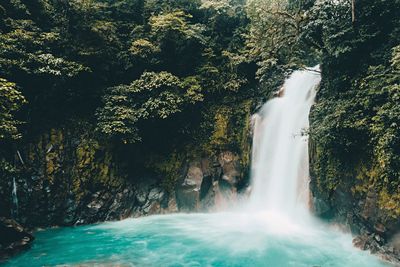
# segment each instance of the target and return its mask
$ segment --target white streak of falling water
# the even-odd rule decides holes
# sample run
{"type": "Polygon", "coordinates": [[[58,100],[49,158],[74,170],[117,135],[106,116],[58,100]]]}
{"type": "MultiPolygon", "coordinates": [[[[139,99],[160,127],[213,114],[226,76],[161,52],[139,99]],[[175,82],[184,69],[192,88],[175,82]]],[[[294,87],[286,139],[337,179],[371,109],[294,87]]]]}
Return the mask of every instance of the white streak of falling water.
{"type": "Polygon", "coordinates": [[[18,205],[17,190],[17,186],[16,182],[15,177],[13,177],[12,194],[12,200],[13,204],[12,213],[14,218],[16,218],[18,215],[18,205]]]}
{"type": "Polygon", "coordinates": [[[252,166],[252,180],[250,200],[251,210],[282,215],[287,218],[295,218],[299,215],[308,215],[309,185],[308,140],[304,133],[309,127],[309,112],[315,98],[316,90],[321,78],[317,67],[310,70],[296,71],[284,82],[284,96],[274,98],[266,103],[264,105],[258,114],[254,115],[253,120],[254,124],[252,166]]]}
{"type": "Polygon", "coordinates": [[[251,209],[245,203],[236,210],[226,212],[158,215],[80,227],[66,228],[61,231],[53,229],[38,234],[33,248],[20,256],[11,260],[9,266],[31,266],[34,258],[35,266],[74,266],[174,266],[243,266],[302,267],[319,266],[342,267],[384,267],[377,259],[352,247],[351,236],[336,231],[309,216],[306,208],[308,192],[308,170],[307,139],[301,135],[302,130],[308,127],[308,116],[320,78],[316,73],[301,71],[293,74],[285,83],[285,93],[283,97],[274,99],[265,104],[261,112],[254,117],[253,175],[253,188],[249,199],[251,209]],[[55,240],[58,248],[54,249],[55,240]]]}

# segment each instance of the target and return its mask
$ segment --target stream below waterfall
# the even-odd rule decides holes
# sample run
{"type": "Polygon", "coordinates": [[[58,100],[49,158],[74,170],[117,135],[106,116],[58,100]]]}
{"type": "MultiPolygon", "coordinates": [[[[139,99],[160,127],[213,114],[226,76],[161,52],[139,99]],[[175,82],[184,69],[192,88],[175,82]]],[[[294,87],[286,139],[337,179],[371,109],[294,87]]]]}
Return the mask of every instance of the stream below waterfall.
{"type": "Polygon", "coordinates": [[[378,267],[387,265],[367,252],[353,248],[351,235],[343,233],[337,229],[314,218],[309,211],[308,142],[307,138],[308,116],[320,78],[317,67],[308,71],[295,71],[284,84],[281,97],[269,100],[255,117],[252,168],[252,180],[249,198],[238,204],[236,210],[213,213],[203,213],[160,215],[85,226],[48,229],[36,232],[36,239],[31,249],[8,262],[6,266],[158,266],[260,266],[283,267],[290,266],[303,267],[378,267]]]}
{"type": "Polygon", "coordinates": [[[386,266],[368,252],[359,250],[353,247],[351,237],[327,226],[320,225],[305,229],[292,222],[276,217],[271,217],[267,214],[226,212],[227,213],[160,215],[99,224],[97,225],[51,229],[37,232],[35,241],[32,249],[11,260],[6,266],[121,266],[177,266],[260,266],[283,267],[289,266],[300,267],[346,267],[375,267],[386,266]]]}

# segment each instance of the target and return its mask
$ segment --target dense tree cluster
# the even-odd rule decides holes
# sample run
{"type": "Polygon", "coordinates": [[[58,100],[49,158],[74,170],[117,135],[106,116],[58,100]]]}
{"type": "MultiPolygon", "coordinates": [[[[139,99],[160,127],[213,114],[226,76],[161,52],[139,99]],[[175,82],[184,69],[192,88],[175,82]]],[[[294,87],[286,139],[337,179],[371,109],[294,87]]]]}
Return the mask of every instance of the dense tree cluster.
{"type": "Polygon", "coordinates": [[[400,0],[380,1],[356,1],[352,8],[352,1],[318,1],[308,12],[310,17],[303,34],[304,41],[321,51],[321,57],[323,81],[318,96],[318,100],[311,115],[311,136],[317,147],[317,154],[313,172],[319,181],[319,190],[330,197],[337,188],[351,188],[353,194],[363,199],[369,191],[374,191],[378,196],[380,206],[387,214],[389,218],[400,216],[399,200],[400,196],[400,113],[399,106],[400,86],[400,74],[398,66],[400,37],[400,0]]]}
{"type": "MultiPolygon", "coordinates": [[[[27,131],[39,123],[49,125],[62,121],[85,118],[97,121],[98,133],[124,141],[136,142],[140,139],[137,128],[141,121],[150,120],[156,123],[157,119],[163,120],[177,113],[185,112],[188,107],[195,105],[198,114],[231,95],[230,101],[238,103],[249,97],[249,86],[254,83],[253,64],[240,55],[245,43],[244,33],[248,22],[242,1],[129,1],[85,0],[63,1],[40,0],[28,1],[7,1],[1,3],[0,76],[17,84],[28,103],[21,119],[28,122],[23,130],[27,131]]],[[[192,112],[180,119],[190,121],[192,112]]]]}
{"type": "MultiPolygon", "coordinates": [[[[47,125],[83,118],[95,122],[99,134],[112,139],[131,143],[139,141],[143,135],[161,120],[163,125],[172,133],[186,132],[192,139],[196,134],[207,141],[215,130],[210,124],[228,110],[235,118],[235,108],[263,96],[274,90],[291,70],[312,58],[299,40],[303,26],[307,23],[306,8],[312,5],[312,1],[256,1],[229,0],[131,1],[83,0],[65,1],[35,0],[31,1],[6,1],[1,4],[2,25],[1,23],[0,75],[18,85],[28,104],[21,116],[21,120],[28,122],[22,130],[29,132],[38,125],[47,125]],[[259,89],[256,85],[256,71],[264,86],[259,89]],[[155,82],[147,90],[142,84],[155,82]]],[[[226,138],[226,144],[235,142],[226,138]]]]}
{"type": "Polygon", "coordinates": [[[136,80],[129,85],[121,85],[110,88],[104,97],[104,106],[98,111],[98,127],[100,132],[110,136],[119,136],[124,139],[124,142],[134,142],[140,140],[137,125],[141,120],[151,119],[165,119],[178,112],[182,111],[186,105],[194,104],[204,99],[199,83],[194,77],[189,77],[182,81],[177,77],[167,72],[144,72],[138,80],[136,80]]]}

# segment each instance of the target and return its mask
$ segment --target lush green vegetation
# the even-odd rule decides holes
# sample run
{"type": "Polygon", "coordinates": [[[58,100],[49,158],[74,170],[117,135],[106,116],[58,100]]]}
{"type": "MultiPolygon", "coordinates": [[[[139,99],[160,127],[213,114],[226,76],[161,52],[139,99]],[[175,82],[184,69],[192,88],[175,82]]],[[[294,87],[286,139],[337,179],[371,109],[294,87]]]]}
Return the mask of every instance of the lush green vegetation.
{"type": "MultiPolygon", "coordinates": [[[[27,134],[34,128],[43,127],[43,123],[49,127],[72,120],[89,120],[96,124],[99,135],[128,143],[135,143],[160,120],[167,121],[164,126],[174,133],[199,131],[199,125],[214,104],[234,106],[255,95],[254,64],[241,54],[245,46],[245,34],[248,22],[242,1],[122,1],[92,0],[58,1],[36,0],[32,1],[4,1],[1,5],[0,76],[15,83],[28,103],[18,117],[27,124],[21,130],[27,134]]],[[[15,124],[8,127],[10,131],[15,132],[15,124]]],[[[17,108],[19,102],[10,95],[17,108]]]]}
{"type": "Polygon", "coordinates": [[[76,170],[82,166],[95,166],[86,172],[73,170],[73,191],[84,197],[86,188],[103,183],[102,178],[84,177],[103,169],[95,160],[107,151],[119,167],[119,176],[132,178],[150,170],[165,178],[165,186],[171,189],[179,169],[187,159],[195,156],[216,154],[222,149],[229,148],[242,155],[244,165],[249,164],[249,118],[258,100],[264,95],[257,85],[255,74],[257,68],[256,61],[249,57],[247,49],[249,20],[244,2],[239,0],[217,1],[183,0],[176,1],[138,0],[76,0],[72,1],[46,0],[13,1],[5,0],[0,5],[0,75],[3,100],[1,112],[0,153],[4,188],[9,188],[11,178],[19,173],[28,177],[36,174],[38,168],[22,166],[15,151],[21,151],[24,159],[29,155],[29,166],[44,163],[46,183],[64,185],[59,167],[61,161],[73,162],[76,170]],[[84,151],[88,156],[83,157],[79,146],[74,155],[61,156],[72,142],[70,133],[74,133],[83,145],[89,142],[84,151]],[[52,140],[52,146],[41,147],[42,143],[54,131],[66,138],[52,140]],[[38,149],[28,149],[28,145],[33,143],[38,149]]]}
{"type": "Polygon", "coordinates": [[[312,113],[311,136],[316,145],[314,175],[318,180],[319,191],[327,197],[332,196],[336,189],[351,190],[356,198],[365,199],[368,191],[375,191],[378,196],[379,206],[389,218],[385,219],[400,217],[399,199],[400,195],[400,111],[399,107],[400,87],[399,57],[400,31],[399,1],[356,1],[353,19],[351,11],[351,1],[326,2],[310,9],[310,20],[303,35],[306,41],[321,51],[321,57],[323,81],[318,96],[318,100],[312,113]]]}
{"type": "Polygon", "coordinates": [[[1,94],[0,103],[0,139],[16,139],[20,138],[17,127],[20,122],[14,118],[14,113],[20,109],[21,105],[25,103],[25,99],[22,95],[17,89],[15,83],[9,82],[1,77],[0,82],[0,96],[1,94]]]}
{"type": "Polygon", "coordinates": [[[380,207],[391,217],[400,217],[400,111],[399,107],[400,97],[400,4],[399,0],[370,1],[332,0],[241,0],[28,0],[4,0],[0,5],[0,140],[2,147],[1,156],[8,158],[15,152],[15,146],[21,146],[33,136],[49,128],[87,123],[101,144],[113,144],[139,160],[142,165],[156,162],[150,167],[165,172],[176,172],[176,160],[182,160],[181,150],[187,153],[212,153],[225,148],[230,148],[242,154],[243,163],[247,164],[249,116],[260,102],[278,88],[284,77],[294,69],[321,63],[323,79],[318,95],[318,101],[312,112],[310,134],[315,147],[312,173],[318,180],[317,190],[329,198],[338,187],[351,188],[354,195],[361,198],[372,188],[378,192],[380,207]]]}

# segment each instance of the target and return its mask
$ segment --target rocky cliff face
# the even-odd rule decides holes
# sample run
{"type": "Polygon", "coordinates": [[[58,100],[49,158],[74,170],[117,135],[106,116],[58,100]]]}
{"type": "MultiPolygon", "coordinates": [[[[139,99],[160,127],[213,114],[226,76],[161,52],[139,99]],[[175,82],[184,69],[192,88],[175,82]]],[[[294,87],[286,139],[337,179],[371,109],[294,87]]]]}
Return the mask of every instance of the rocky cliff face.
{"type": "Polygon", "coordinates": [[[334,174],[336,177],[335,182],[325,179],[329,175],[321,175],[320,161],[324,155],[323,151],[319,146],[317,140],[310,140],[309,150],[310,152],[310,165],[311,183],[310,185],[313,196],[313,207],[316,215],[346,227],[355,237],[353,241],[354,245],[364,250],[369,250],[373,253],[379,254],[384,258],[395,263],[400,264],[400,221],[395,217],[388,215],[387,211],[381,208],[378,197],[377,188],[373,186],[366,187],[360,190],[363,181],[368,180],[370,175],[373,175],[373,170],[369,170],[365,167],[354,167],[352,171],[345,172],[335,171],[334,174]]]}
{"type": "Polygon", "coordinates": [[[13,217],[23,224],[30,227],[43,227],[55,225],[72,225],[92,223],[100,221],[123,219],[127,217],[180,211],[202,211],[227,205],[236,194],[238,182],[243,180],[244,174],[239,155],[234,152],[227,150],[207,156],[186,158],[176,164],[177,172],[171,172],[173,184],[165,187],[165,177],[152,173],[135,175],[134,171],[128,172],[114,152],[112,147],[102,144],[91,136],[90,131],[75,132],[63,129],[51,129],[20,148],[15,160],[19,171],[10,176],[3,178],[0,183],[0,199],[5,200],[1,207],[0,216],[13,217]],[[12,202],[13,177],[16,182],[16,195],[18,199],[18,207],[12,202]]]}
{"type": "MultiPolygon", "coordinates": [[[[123,218],[130,214],[135,202],[135,188],[119,175],[118,168],[113,161],[112,155],[106,147],[101,147],[98,142],[90,137],[88,133],[76,133],[58,129],[53,129],[41,135],[22,147],[17,158],[19,166],[19,172],[15,174],[17,187],[18,207],[10,203],[6,203],[5,211],[14,211],[16,219],[25,225],[31,226],[70,225],[75,224],[90,223],[102,220],[123,218]]],[[[10,181],[4,181],[0,188],[2,199],[10,199],[11,186],[10,181]]]]}
{"type": "Polygon", "coordinates": [[[195,211],[213,209],[222,209],[233,203],[237,195],[237,189],[238,183],[243,177],[242,169],[238,155],[230,151],[223,151],[217,156],[209,158],[199,158],[189,161],[184,167],[184,174],[178,182],[176,197],[179,209],[185,211],[195,211]]]}

